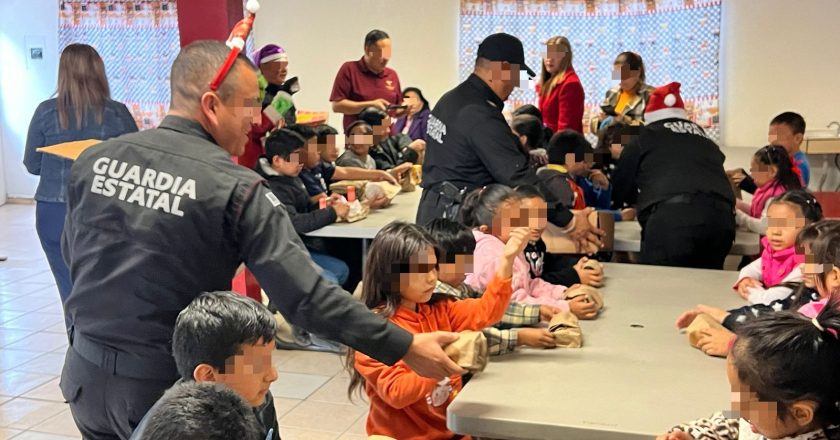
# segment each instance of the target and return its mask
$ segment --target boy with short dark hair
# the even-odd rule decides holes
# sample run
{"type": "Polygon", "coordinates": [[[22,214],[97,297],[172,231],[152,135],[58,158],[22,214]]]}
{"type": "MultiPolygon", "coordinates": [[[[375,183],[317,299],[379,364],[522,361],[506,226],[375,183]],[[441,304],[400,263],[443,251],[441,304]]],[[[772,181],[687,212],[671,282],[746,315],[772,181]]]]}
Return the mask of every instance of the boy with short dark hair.
{"type": "Polygon", "coordinates": [[[284,204],[295,230],[301,237],[310,253],[314,262],[323,269],[326,278],[340,285],[344,284],[349,276],[349,267],[342,261],[325,253],[322,245],[315,240],[309,239],[305,234],[334,223],[340,218],[346,218],[349,212],[349,205],[341,200],[338,195],[328,198],[325,208],[320,208],[318,201],[314,201],[309,197],[304,184],[299,175],[308,156],[317,154],[315,131],[308,126],[294,125],[272,132],[267,138],[265,144],[266,154],[259,159],[255,169],[267,182],[270,189],[279,202],[284,204]]]}
{"type": "MultiPolygon", "coordinates": [[[[229,388],[250,405],[261,427],[259,438],[279,440],[278,424],[272,396],[268,388],[278,377],[272,362],[277,324],[272,314],[260,303],[232,292],[221,291],[203,294],[194,300],[178,315],[173,335],[172,352],[181,379],[175,385],[190,382],[221,384],[229,388]]],[[[134,431],[131,439],[160,438],[147,436],[146,431],[159,407],[167,405],[164,399],[158,401],[134,431]]]]}
{"type": "Polygon", "coordinates": [[[373,136],[373,144],[369,152],[375,161],[377,169],[390,171],[399,175],[410,169],[412,164],[421,164],[425,149],[425,141],[421,139],[413,140],[407,135],[402,133],[391,134],[392,119],[387,112],[374,107],[367,107],[358,114],[358,120],[366,122],[372,128],[373,136]]]}
{"type": "MultiPolygon", "coordinates": [[[[438,265],[438,280],[433,294],[457,299],[478,298],[484,294],[473,289],[464,282],[467,273],[472,271],[472,260],[476,245],[474,236],[470,228],[451,220],[439,218],[432,221],[426,228],[439,247],[441,255],[438,265]]],[[[489,354],[494,355],[504,354],[512,351],[518,346],[525,346],[551,348],[555,346],[554,336],[544,328],[528,328],[543,321],[549,321],[560,309],[547,305],[523,304],[511,301],[502,320],[494,327],[485,328],[483,332],[487,340],[489,354]]]]}
{"type": "MultiPolygon", "coordinates": [[[[799,175],[803,188],[807,188],[810,181],[810,166],[806,154],[800,150],[806,128],[806,122],[800,114],[788,111],[775,116],[771,121],[768,128],[768,144],[781,146],[787,151],[799,175]]],[[[748,173],[742,169],[726,171],[733,182],[741,189],[751,194],[755,192],[757,187],[748,173]]]]}
{"type": "Polygon", "coordinates": [[[168,390],[149,413],[145,427],[138,440],[176,439],[181,440],[227,440],[231,439],[258,440],[265,439],[253,411],[245,401],[232,390],[219,384],[207,383],[186,382],[174,386],[168,390]]]}
{"type": "MultiPolygon", "coordinates": [[[[584,190],[576,183],[576,177],[588,177],[594,158],[594,151],[591,145],[583,135],[573,130],[565,130],[554,135],[549,141],[547,149],[549,164],[537,171],[537,176],[545,182],[545,187],[551,194],[552,198],[556,199],[564,206],[570,209],[584,209],[586,205],[584,190]]],[[[605,186],[609,187],[608,181],[605,186]]]]}

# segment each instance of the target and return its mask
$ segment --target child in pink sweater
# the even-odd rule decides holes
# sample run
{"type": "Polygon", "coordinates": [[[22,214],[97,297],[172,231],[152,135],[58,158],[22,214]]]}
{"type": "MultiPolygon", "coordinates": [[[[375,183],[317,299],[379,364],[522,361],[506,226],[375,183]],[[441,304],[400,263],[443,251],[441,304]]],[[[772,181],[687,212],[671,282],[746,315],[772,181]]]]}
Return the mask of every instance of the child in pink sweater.
{"type": "MultiPolygon", "coordinates": [[[[513,190],[505,185],[492,184],[467,195],[461,209],[461,222],[472,228],[477,243],[473,257],[473,271],[467,273],[466,283],[477,290],[484,290],[492,279],[511,231],[515,228],[528,226],[528,211],[521,208],[519,198],[513,190]]],[[[565,311],[570,311],[581,319],[590,319],[595,316],[587,312],[591,306],[584,297],[577,297],[569,301],[565,299],[566,286],[551,284],[539,278],[531,279],[530,274],[530,266],[522,253],[515,259],[513,268],[511,301],[523,303],[553,305],[565,311]]]]}

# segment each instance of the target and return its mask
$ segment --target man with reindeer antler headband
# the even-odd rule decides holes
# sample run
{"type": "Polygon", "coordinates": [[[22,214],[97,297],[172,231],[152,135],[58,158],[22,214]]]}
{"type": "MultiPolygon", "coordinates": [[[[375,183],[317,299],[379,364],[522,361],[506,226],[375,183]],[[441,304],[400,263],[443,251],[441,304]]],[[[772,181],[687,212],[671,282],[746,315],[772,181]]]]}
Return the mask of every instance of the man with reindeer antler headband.
{"type": "MultiPolygon", "coordinates": [[[[233,276],[242,262],[248,266],[279,310],[295,325],[349,346],[389,365],[401,360],[420,375],[439,379],[464,372],[440,348],[459,337],[451,333],[410,334],[378,317],[336,285],[324,280],[295,232],[284,207],[255,172],[232,163],[229,156],[241,154],[251,125],[259,120],[261,109],[256,69],[249,60],[219,41],[197,41],[181,49],[171,69],[171,110],[158,128],[109,140],[85,151],[74,163],[68,189],[68,218],[65,226],[63,250],[75,282],[65,305],[72,328],[60,387],[84,439],[128,439],[144,414],[179,377],[170,349],[176,315],[203,292],[229,290],[233,276]]],[[[248,33],[233,35],[243,42],[248,33]]],[[[244,23],[252,22],[254,9],[244,23]]]]}

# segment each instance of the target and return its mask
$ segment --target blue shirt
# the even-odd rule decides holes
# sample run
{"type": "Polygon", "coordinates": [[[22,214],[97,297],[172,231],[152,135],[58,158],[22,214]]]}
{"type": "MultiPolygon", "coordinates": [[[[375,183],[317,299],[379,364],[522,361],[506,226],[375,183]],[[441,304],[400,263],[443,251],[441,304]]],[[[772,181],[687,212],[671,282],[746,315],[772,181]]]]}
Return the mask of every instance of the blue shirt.
{"type": "Polygon", "coordinates": [[[321,161],[314,167],[308,170],[306,169],[302,170],[299,176],[303,181],[309,196],[313,196],[324,193],[328,193],[329,184],[331,183],[335,170],[335,165],[321,161]]]}
{"type": "Polygon", "coordinates": [[[797,166],[800,171],[801,177],[803,181],[803,186],[807,188],[809,184],[810,178],[810,166],[806,154],[802,151],[797,151],[793,156],[794,161],[794,165],[797,166]]]}
{"type": "Polygon", "coordinates": [[[23,163],[30,174],[39,175],[40,179],[34,198],[36,201],[65,203],[72,161],[54,155],[37,152],[37,148],[73,141],[92,139],[104,140],[124,134],[138,131],[137,126],[132,116],[124,104],[107,99],[104,106],[102,124],[97,124],[93,114],[88,114],[88,121],[82,124],[82,128],[77,130],[72,111],[69,116],[68,129],[61,129],[59,122],[56,99],[51,99],[41,103],[36,110],[30,123],[25,148],[23,163]]]}

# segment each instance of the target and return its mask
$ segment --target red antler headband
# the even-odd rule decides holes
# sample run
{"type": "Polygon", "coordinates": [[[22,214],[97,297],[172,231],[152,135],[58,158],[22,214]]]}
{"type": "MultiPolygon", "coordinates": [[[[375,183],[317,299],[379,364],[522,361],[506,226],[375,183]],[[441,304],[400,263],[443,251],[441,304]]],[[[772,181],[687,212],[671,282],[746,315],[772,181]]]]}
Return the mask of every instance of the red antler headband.
{"type": "Polygon", "coordinates": [[[229,72],[245,45],[245,41],[250,33],[252,28],[256,13],[260,7],[258,0],[248,0],[246,4],[246,8],[248,12],[248,16],[239,21],[234,27],[226,43],[231,50],[227,58],[215,77],[210,84],[210,90],[217,91],[221,84],[229,72]]]}

